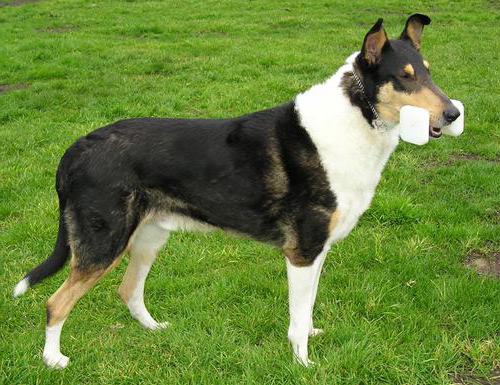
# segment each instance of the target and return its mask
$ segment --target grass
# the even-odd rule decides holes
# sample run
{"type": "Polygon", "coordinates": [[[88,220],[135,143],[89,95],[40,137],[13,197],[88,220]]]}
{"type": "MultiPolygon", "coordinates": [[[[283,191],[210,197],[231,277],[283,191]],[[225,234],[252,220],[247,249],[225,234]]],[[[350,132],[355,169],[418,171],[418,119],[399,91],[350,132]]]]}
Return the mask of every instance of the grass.
{"type": "Polygon", "coordinates": [[[0,83],[11,86],[0,88],[0,382],[7,384],[134,384],[138,383],[195,384],[449,384],[455,374],[485,379],[500,362],[500,280],[478,276],[463,265],[472,250],[492,255],[500,249],[499,93],[499,10],[497,2],[399,1],[267,1],[235,2],[201,1],[49,1],[21,2],[0,9],[0,83]],[[50,254],[56,232],[57,204],[53,186],[55,169],[66,147],[84,133],[118,119],[137,116],[202,117],[228,117],[276,105],[332,74],[348,55],[359,48],[364,34],[378,17],[383,16],[390,36],[399,35],[407,15],[417,10],[434,18],[424,34],[423,51],[432,68],[436,83],[467,107],[466,132],[461,138],[445,138],[422,147],[401,144],[387,166],[373,204],[349,237],[331,251],[324,270],[315,313],[316,324],[326,332],[310,342],[311,356],[319,365],[309,370],[293,364],[286,338],[288,313],[285,268],[278,249],[223,234],[176,234],[162,252],[147,283],[147,303],[156,319],[172,321],[172,327],[159,333],[145,332],[129,315],[115,292],[126,266],[126,260],[79,303],[66,324],[62,338],[63,352],[71,357],[70,366],[63,372],[46,370],[41,361],[45,317],[44,302],[64,280],[67,269],[17,300],[11,298],[12,287],[26,272],[50,254]]]}

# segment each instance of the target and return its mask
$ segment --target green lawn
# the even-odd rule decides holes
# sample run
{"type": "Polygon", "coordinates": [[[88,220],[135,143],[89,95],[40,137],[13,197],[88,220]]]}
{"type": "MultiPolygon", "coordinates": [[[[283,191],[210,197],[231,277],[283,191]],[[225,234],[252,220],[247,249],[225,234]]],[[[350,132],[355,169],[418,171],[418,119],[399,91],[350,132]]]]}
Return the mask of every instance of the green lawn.
{"type": "Polygon", "coordinates": [[[469,255],[496,256],[500,249],[499,35],[500,9],[497,1],[290,1],[264,0],[239,2],[197,1],[80,1],[48,0],[8,6],[0,2],[0,180],[0,384],[133,384],[144,383],[179,384],[450,384],[455,374],[487,378],[500,363],[500,280],[476,274],[463,266],[469,255]],[[288,318],[286,278],[283,258],[277,249],[220,233],[175,235],[162,252],[147,283],[146,301],[155,318],[173,323],[167,330],[155,333],[142,330],[115,293],[126,266],[126,260],[79,303],[67,321],[62,336],[62,351],[72,359],[68,368],[62,372],[45,369],[41,360],[45,319],[45,302],[66,277],[67,269],[14,301],[10,290],[21,277],[51,252],[56,232],[58,210],[53,178],[61,155],[75,139],[104,124],[126,117],[229,117],[279,104],[332,74],[350,53],[360,48],[363,36],[378,17],[384,17],[389,35],[398,36],[408,15],[417,11],[429,14],[434,21],[424,32],[423,51],[432,68],[434,79],[452,98],[462,100],[466,107],[466,132],[461,138],[444,138],[422,147],[401,144],[386,168],[374,202],[350,236],[331,250],[321,281],[315,315],[316,325],[325,329],[325,334],[310,341],[311,358],[319,364],[308,370],[293,363],[286,337],[288,318]]]}

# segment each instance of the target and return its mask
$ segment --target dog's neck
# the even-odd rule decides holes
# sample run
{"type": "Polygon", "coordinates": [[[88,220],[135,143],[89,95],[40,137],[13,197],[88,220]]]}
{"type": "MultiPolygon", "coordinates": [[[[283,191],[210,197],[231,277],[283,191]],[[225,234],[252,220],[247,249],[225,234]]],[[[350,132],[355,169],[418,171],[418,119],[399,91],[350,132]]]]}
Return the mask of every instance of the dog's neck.
{"type": "Polygon", "coordinates": [[[328,176],[329,182],[338,197],[340,206],[350,204],[342,201],[344,197],[350,196],[345,200],[358,199],[352,197],[351,193],[342,194],[341,191],[358,191],[369,204],[379,180],[384,166],[399,142],[399,133],[397,129],[393,129],[385,131],[374,129],[363,114],[359,106],[353,104],[342,85],[342,80],[345,75],[353,70],[354,53],[347,61],[333,76],[321,84],[314,86],[296,97],[295,102],[296,109],[302,126],[306,129],[317,148],[322,163],[328,176]]]}
{"type": "MultiPolygon", "coordinates": [[[[353,141],[355,137],[362,142],[368,141],[374,146],[391,147],[393,151],[398,142],[399,133],[397,127],[392,126],[390,130],[376,130],[371,125],[371,119],[366,119],[367,112],[362,108],[369,110],[369,106],[361,106],[352,100],[349,90],[346,90],[345,77],[352,78],[351,74],[354,70],[354,61],[358,51],[350,56],[334,75],[322,83],[314,86],[296,97],[295,101],[300,120],[315,142],[318,141],[317,145],[326,146],[331,142],[353,141]]],[[[373,114],[369,113],[369,118],[373,118],[373,114]]]]}

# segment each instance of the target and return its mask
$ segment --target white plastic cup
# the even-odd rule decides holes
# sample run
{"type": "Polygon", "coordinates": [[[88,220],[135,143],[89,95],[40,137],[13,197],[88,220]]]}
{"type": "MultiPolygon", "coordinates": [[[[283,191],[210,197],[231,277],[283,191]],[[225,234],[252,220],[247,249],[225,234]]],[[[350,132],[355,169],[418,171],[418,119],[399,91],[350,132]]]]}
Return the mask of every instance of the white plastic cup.
{"type": "Polygon", "coordinates": [[[423,145],[429,142],[429,112],[425,109],[413,106],[405,105],[400,109],[400,120],[399,124],[400,134],[400,138],[404,141],[418,145],[423,145]]]}
{"type": "Polygon", "coordinates": [[[464,130],[464,107],[462,103],[460,101],[456,100],[451,100],[452,103],[457,107],[460,112],[460,116],[453,122],[450,124],[443,127],[442,130],[443,134],[456,137],[462,134],[464,130]]]}

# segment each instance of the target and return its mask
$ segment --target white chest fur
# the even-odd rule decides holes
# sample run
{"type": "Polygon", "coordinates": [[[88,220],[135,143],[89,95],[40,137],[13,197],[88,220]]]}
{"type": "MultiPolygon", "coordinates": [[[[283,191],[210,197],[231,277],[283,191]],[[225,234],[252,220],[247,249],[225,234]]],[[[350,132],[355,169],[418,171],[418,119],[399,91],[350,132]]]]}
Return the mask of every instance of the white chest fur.
{"type": "Polygon", "coordinates": [[[335,242],[347,236],[363,213],[369,206],[380,178],[383,169],[389,157],[398,144],[399,134],[396,129],[384,132],[373,129],[363,117],[359,108],[353,106],[341,86],[341,79],[345,72],[352,70],[352,65],[348,63],[339,69],[335,75],[324,83],[313,87],[296,97],[296,108],[303,126],[308,132],[318,150],[321,161],[326,171],[330,186],[337,199],[339,220],[329,240],[335,242]]]}

